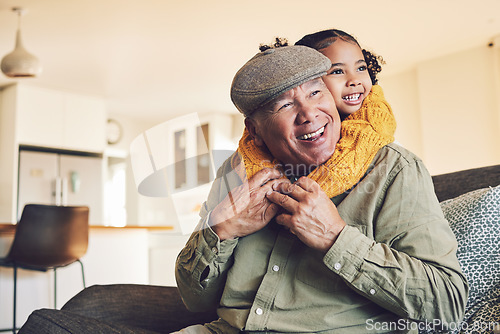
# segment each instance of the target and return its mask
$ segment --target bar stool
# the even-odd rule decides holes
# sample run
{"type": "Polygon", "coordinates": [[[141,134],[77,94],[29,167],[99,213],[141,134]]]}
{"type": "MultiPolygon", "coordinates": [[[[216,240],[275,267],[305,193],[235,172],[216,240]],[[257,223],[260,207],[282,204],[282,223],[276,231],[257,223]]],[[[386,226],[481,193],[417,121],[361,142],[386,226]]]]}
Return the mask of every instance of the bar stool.
{"type": "Polygon", "coordinates": [[[83,286],[85,288],[84,266],[80,259],[86,252],[88,247],[89,221],[89,208],[85,206],[61,206],[34,204],[27,204],[24,208],[21,218],[17,225],[14,239],[8,254],[5,258],[0,258],[0,266],[13,268],[14,287],[13,294],[13,325],[11,329],[2,329],[1,332],[8,331],[16,332],[17,269],[33,270],[45,272],[51,268],[54,272],[54,308],[56,308],[57,288],[56,269],[69,265],[75,262],[79,262],[81,267],[83,286]]]}

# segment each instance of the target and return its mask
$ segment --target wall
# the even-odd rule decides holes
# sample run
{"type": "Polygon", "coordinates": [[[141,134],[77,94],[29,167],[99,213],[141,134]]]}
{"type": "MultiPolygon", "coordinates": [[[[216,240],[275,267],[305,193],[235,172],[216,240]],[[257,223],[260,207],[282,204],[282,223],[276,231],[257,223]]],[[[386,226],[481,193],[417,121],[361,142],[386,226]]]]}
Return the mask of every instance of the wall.
{"type": "Polygon", "coordinates": [[[423,150],[421,138],[422,129],[418,91],[416,70],[410,70],[387,77],[382,76],[379,83],[384,90],[385,96],[392,108],[397,122],[397,127],[395,135],[396,141],[417,155],[423,157],[423,150]]]}
{"type": "Polygon", "coordinates": [[[16,211],[17,201],[16,203],[17,190],[14,183],[15,179],[11,176],[15,175],[17,167],[17,148],[15,138],[16,122],[15,115],[8,110],[15,110],[15,94],[14,90],[10,89],[5,91],[0,91],[0,191],[0,222],[11,222],[16,220],[16,211]]]}
{"type": "Polygon", "coordinates": [[[131,167],[128,153],[130,144],[138,135],[157,124],[157,121],[143,120],[125,115],[109,113],[108,117],[118,121],[122,128],[122,137],[120,141],[113,145],[109,145],[106,153],[107,155],[124,157],[126,160],[127,169],[126,170],[126,195],[127,217],[127,225],[135,226],[140,225],[140,204],[141,200],[140,196],[137,192],[131,167]]]}
{"type": "Polygon", "coordinates": [[[422,115],[422,123],[426,125],[422,132],[422,140],[425,157],[430,169],[440,173],[456,169],[461,169],[484,166],[500,162],[500,133],[497,120],[499,113],[496,99],[495,82],[494,63],[493,48],[482,47],[456,54],[451,57],[445,57],[426,62],[418,67],[418,77],[422,115]]]}
{"type": "Polygon", "coordinates": [[[459,170],[496,164],[500,164],[500,128],[499,79],[500,75],[498,49],[484,46],[429,60],[418,64],[415,69],[382,78],[381,83],[389,102],[393,107],[398,124],[396,139],[423,159],[431,174],[439,174],[459,170]]]}

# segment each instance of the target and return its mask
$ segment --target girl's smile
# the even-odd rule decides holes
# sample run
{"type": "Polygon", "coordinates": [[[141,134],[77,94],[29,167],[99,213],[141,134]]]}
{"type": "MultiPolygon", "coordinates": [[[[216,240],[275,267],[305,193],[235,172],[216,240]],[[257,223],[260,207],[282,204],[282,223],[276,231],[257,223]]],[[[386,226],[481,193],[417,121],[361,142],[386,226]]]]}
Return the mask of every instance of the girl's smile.
{"type": "Polygon", "coordinates": [[[334,98],[337,108],[343,119],[360,108],[364,100],[371,90],[372,83],[365,59],[362,51],[360,47],[354,43],[349,42],[339,39],[320,51],[332,61],[332,67],[323,79],[334,98]]]}

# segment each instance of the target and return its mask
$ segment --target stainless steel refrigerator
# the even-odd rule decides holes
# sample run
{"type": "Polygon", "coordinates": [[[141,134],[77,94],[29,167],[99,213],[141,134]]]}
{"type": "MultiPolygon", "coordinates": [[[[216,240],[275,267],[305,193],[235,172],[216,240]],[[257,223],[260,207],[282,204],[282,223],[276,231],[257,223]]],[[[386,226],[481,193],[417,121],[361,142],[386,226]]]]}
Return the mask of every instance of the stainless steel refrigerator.
{"type": "Polygon", "coordinates": [[[29,203],[64,205],[85,205],[90,207],[89,223],[93,225],[99,225],[103,223],[103,161],[102,157],[89,154],[72,154],[57,152],[42,152],[22,149],[19,153],[18,206],[18,221],[25,205],[29,203]]]}

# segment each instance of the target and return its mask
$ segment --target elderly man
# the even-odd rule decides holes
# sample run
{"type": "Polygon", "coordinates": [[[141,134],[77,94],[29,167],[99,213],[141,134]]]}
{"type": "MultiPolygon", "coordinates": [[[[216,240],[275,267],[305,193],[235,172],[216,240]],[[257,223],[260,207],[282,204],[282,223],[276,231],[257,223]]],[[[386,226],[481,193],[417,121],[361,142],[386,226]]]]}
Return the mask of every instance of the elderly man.
{"type": "Polygon", "coordinates": [[[331,65],[328,59],[313,49],[299,46],[289,46],[265,51],[255,56],[240,69],[233,80],[231,95],[234,104],[245,116],[246,130],[236,154],[222,165],[201,214],[201,222],[177,258],[176,277],[183,300],[190,310],[199,311],[217,308],[220,319],[211,323],[182,330],[188,333],[316,333],[413,332],[460,321],[465,307],[468,289],[455,255],[456,242],[434,194],[431,178],[420,160],[405,149],[390,143],[393,137],[377,130],[385,126],[379,119],[370,118],[371,125],[357,120],[351,124],[341,123],[332,96],[321,79],[331,65]]]}

